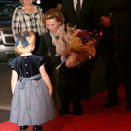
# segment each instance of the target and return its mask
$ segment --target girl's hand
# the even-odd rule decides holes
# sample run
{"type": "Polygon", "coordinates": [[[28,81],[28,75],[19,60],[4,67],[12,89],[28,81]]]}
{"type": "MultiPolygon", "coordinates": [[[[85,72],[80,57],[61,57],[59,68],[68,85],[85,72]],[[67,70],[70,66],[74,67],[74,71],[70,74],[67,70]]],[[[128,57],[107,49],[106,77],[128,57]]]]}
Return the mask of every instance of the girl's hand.
{"type": "Polygon", "coordinates": [[[49,94],[51,98],[53,93],[52,89],[49,89],[49,94]]]}
{"type": "Polygon", "coordinates": [[[15,88],[17,83],[18,78],[18,74],[17,73],[15,70],[12,70],[11,85],[12,94],[14,95],[15,88]]]}
{"type": "Polygon", "coordinates": [[[12,93],[14,96],[14,89],[12,87],[12,93]]]}
{"type": "Polygon", "coordinates": [[[53,90],[52,92],[52,87],[50,79],[45,69],[44,65],[43,65],[41,66],[40,67],[40,73],[42,77],[42,78],[45,82],[48,88],[49,94],[51,98],[52,96],[52,94],[53,90]]]}

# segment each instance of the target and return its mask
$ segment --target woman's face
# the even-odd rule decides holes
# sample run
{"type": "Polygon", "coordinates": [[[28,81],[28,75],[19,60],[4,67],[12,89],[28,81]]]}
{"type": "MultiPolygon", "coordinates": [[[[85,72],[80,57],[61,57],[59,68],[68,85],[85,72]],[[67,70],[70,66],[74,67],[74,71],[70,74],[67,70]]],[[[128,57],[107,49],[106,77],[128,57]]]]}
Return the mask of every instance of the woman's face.
{"type": "Polygon", "coordinates": [[[26,5],[31,5],[32,4],[32,0],[23,0],[23,4],[26,5]]]}
{"type": "Polygon", "coordinates": [[[48,28],[51,33],[56,33],[59,28],[59,27],[61,23],[62,22],[57,22],[55,18],[51,19],[47,19],[45,23],[46,23],[46,27],[48,28]]]}

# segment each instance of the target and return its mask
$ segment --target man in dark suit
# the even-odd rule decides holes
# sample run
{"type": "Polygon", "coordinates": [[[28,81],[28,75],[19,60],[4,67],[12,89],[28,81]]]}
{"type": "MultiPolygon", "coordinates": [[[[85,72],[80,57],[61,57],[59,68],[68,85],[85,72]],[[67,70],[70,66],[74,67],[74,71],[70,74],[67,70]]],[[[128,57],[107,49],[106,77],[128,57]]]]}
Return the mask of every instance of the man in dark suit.
{"type": "Polygon", "coordinates": [[[131,61],[130,63],[131,57],[131,45],[130,41],[131,35],[131,1],[125,0],[114,0],[111,7],[111,12],[113,13],[112,18],[112,23],[114,31],[114,33],[116,37],[118,42],[117,47],[118,50],[117,51],[119,67],[121,74],[123,82],[125,86],[126,102],[126,111],[131,111],[131,76],[130,78],[131,72],[131,61]]]}
{"type": "Polygon", "coordinates": [[[114,41],[115,43],[114,36],[114,35],[111,29],[111,24],[110,17],[112,17],[111,15],[110,8],[112,1],[110,0],[101,0],[101,3],[100,0],[96,0],[95,5],[95,12],[96,12],[99,19],[99,24],[101,20],[102,25],[103,23],[102,28],[102,37],[99,44],[99,50],[98,54],[102,55],[105,59],[105,76],[107,84],[108,92],[107,97],[108,101],[103,106],[103,108],[106,108],[114,106],[119,104],[118,89],[117,91],[118,83],[118,71],[117,58],[116,60],[114,41]],[[103,52],[100,52],[101,51],[103,52]]]}
{"type": "Polygon", "coordinates": [[[106,72],[108,72],[108,80],[107,78],[108,84],[108,96],[107,94],[108,101],[103,106],[103,108],[109,108],[115,106],[119,104],[117,87],[118,85],[118,66],[125,86],[126,100],[127,105],[126,110],[127,111],[131,111],[131,81],[130,77],[131,71],[131,65],[129,61],[130,58],[131,60],[131,56],[130,49],[131,47],[129,43],[131,35],[131,4],[129,1],[125,0],[102,0],[99,7],[100,7],[98,12],[100,13],[101,19],[103,23],[103,25],[107,28],[105,29],[104,30],[104,36],[105,42],[104,40],[103,45],[105,48],[106,55],[105,59],[108,63],[106,67],[106,72]],[[108,17],[108,16],[110,12],[112,13],[112,16],[111,21],[108,17]],[[117,55],[117,59],[116,57],[117,55]]]}
{"type": "MultiPolygon", "coordinates": [[[[62,0],[62,12],[65,18],[65,22],[70,24],[77,25],[77,29],[78,28],[83,30],[84,29],[88,31],[93,31],[96,27],[97,25],[95,24],[94,15],[93,4],[94,6],[94,0],[62,0]]],[[[91,72],[93,68],[94,70],[94,60],[87,60],[80,68],[78,68],[79,72],[78,74],[80,83],[79,81],[80,86],[78,87],[81,87],[79,91],[80,91],[81,95],[81,99],[82,98],[89,100],[91,99],[91,92],[90,88],[91,80],[91,72]]]]}

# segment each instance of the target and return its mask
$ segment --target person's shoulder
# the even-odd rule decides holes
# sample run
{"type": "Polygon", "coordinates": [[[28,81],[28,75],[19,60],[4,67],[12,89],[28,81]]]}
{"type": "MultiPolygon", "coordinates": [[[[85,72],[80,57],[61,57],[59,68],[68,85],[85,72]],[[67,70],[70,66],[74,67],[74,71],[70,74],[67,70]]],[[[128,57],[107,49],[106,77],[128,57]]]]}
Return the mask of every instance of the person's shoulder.
{"type": "Polygon", "coordinates": [[[17,57],[12,60],[17,61],[19,60],[23,57],[20,56],[17,57]]]}
{"type": "Polygon", "coordinates": [[[41,10],[43,9],[38,6],[38,5],[34,5],[35,8],[39,10],[41,10]]]}
{"type": "Polygon", "coordinates": [[[34,59],[36,61],[38,61],[42,59],[44,57],[41,56],[33,55],[31,56],[33,60],[34,59]]]}
{"type": "Polygon", "coordinates": [[[18,6],[18,8],[17,6],[14,12],[19,12],[22,8],[22,6],[18,6]]]}
{"type": "Polygon", "coordinates": [[[16,7],[15,11],[16,10],[21,10],[22,8],[21,4],[20,6],[16,7]]]}
{"type": "Polygon", "coordinates": [[[31,57],[35,59],[46,59],[47,57],[48,56],[44,56],[32,55],[31,57]]]}
{"type": "Polygon", "coordinates": [[[44,12],[41,10],[43,9],[38,6],[38,5],[34,5],[35,11],[38,13],[44,12]]]}
{"type": "Polygon", "coordinates": [[[14,63],[18,61],[19,59],[20,61],[20,56],[17,56],[19,57],[9,59],[8,62],[9,63],[14,63]]]}
{"type": "Polygon", "coordinates": [[[40,57],[41,56],[33,55],[30,57],[34,58],[39,59],[40,57]]]}
{"type": "Polygon", "coordinates": [[[42,56],[32,55],[32,58],[38,63],[42,63],[40,62],[44,63],[47,63],[49,60],[50,59],[46,56],[42,56]]]}
{"type": "Polygon", "coordinates": [[[19,58],[22,56],[18,56],[14,58],[10,58],[13,60],[21,59],[19,58]]]}

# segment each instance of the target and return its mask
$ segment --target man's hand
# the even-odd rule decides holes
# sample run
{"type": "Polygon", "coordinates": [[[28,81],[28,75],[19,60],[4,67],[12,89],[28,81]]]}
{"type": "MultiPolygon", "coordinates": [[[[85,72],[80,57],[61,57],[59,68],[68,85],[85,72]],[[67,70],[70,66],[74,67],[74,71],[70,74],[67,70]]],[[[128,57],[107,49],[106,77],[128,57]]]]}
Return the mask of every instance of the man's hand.
{"type": "Polygon", "coordinates": [[[105,27],[110,28],[111,24],[110,19],[108,17],[102,16],[101,18],[102,22],[105,27]]]}

